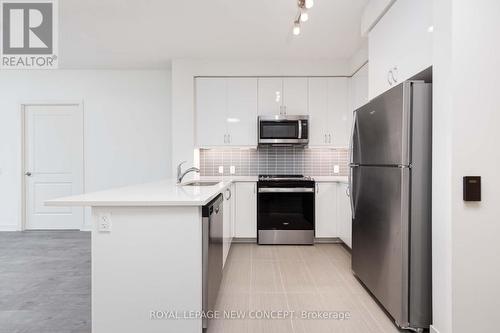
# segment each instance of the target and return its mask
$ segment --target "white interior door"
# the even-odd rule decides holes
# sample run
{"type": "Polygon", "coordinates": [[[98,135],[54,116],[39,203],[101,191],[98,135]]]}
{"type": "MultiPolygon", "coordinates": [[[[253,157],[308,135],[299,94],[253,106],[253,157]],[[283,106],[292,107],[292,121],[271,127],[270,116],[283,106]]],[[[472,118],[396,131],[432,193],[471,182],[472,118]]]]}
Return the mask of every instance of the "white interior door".
{"type": "Polygon", "coordinates": [[[79,229],[83,227],[83,208],[63,207],[50,207],[44,205],[44,201],[55,198],[83,193],[83,115],[79,105],[26,105],[25,109],[25,150],[26,220],[25,229],[79,229]]]}

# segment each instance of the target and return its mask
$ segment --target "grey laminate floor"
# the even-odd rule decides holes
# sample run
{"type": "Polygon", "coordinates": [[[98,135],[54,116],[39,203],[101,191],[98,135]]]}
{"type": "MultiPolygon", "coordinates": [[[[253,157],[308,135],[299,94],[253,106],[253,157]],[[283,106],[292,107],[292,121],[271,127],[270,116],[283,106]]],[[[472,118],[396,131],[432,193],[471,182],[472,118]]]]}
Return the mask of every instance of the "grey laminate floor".
{"type": "Polygon", "coordinates": [[[212,321],[209,333],[273,332],[320,333],[326,332],[361,333],[399,332],[386,315],[353,276],[350,267],[350,254],[342,245],[330,244],[319,244],[312,246],[261,246],[250,244],[233,244],[225,269],[225,274],[217,303],[217,311],[236,310],[246,315],[247,319],[219,319],[212,321]],[[248,317],[263,314],[262,309],[271,315],[270,310],[295,311],[296,318],[257,320],[248,317]],[[320,313],[326,314],[349,313],[350,319],[310,319],[302,318],[302,312],[312,315],[320,313]]]}
{"type": "Polygon", "coordinates": [[[90,289],[91,279],[90,236],[90,232],[62,231],[55,232],[34,231],[30,232],[0,232],[0,333],[77,333],[90,332],[90,289]]]}

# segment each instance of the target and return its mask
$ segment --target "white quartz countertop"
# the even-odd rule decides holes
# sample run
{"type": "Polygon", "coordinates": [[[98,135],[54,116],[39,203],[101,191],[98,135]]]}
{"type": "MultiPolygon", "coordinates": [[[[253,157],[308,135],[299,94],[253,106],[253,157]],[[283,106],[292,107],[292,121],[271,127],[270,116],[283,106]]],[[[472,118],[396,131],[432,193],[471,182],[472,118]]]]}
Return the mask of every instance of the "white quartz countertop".
{"type": "MultiPolygon", "coordinates": [[[[218,181],[218,183],[211,186],[187,186],[177,185],[175,180],[171,179],[148,183],[117,188],[101,191],[54,199],[46,201],[45,204],[49,206],[200,206],[204,205],[221,193],[233,182],[257,182],[257,176],[235,176],[233,177],[200,177],[194,180],[205,181],[218,181]]],[[[312,178],[317,182],[336,182],[347,183],[347,177],[339,176],[317,176],[312,178]]],[[[191,182],[186,180],[183,184],[191,182]]]]}
{"type": "Polygon", "coordinates": [[[44,203],[49,206],[200,206],[204,205],[221,193],[232,183],[226,179],[212,186],[187,186],[177,185],[175,180],[165,180],[155,182],[123,187],[107,190],[79,195],[60,198],[47,201],[44,203]]]}
{"type": "Polygon", "coordinates": [[[348,177],[346,176],[313,176],[312,178],[317,182],[331,182],[348,183],[348,177]]]}
{"type": "MultiPolygon", "coordinates": [[[[254,182],[258,181],[258,176],[226,176],[222,177],[212,176],[203,176],[198,178],[203,181],[215,181],[215,180],[235,182],[254,182]]],[[[311,176],[317,182],[333,182],[348,183],[348,176],[311,176]]]]}

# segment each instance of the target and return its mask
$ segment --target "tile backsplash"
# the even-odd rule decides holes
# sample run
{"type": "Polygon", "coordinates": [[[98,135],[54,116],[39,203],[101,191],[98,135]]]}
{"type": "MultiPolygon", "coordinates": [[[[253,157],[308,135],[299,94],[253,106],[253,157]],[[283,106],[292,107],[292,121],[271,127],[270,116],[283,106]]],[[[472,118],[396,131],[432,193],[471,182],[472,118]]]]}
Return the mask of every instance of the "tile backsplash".
{"type": "Polygon", "coordinates": [[[260,147],[257,149],[245,149],[233,148],[211,149],[201,149],[199,154],[200,162],[200,172],[201,176],[219,176],[219,166],[223,167],[223,175],[230,175],[230,166],[235,166],[235,176],[255,176],[261,174],[301,174],[311,176],[346,176],[348,172],[348,149],[314,148],[288,147],[260,147]],[[339,165],[339,173],[334,172],[334,165],[339,165]]]}

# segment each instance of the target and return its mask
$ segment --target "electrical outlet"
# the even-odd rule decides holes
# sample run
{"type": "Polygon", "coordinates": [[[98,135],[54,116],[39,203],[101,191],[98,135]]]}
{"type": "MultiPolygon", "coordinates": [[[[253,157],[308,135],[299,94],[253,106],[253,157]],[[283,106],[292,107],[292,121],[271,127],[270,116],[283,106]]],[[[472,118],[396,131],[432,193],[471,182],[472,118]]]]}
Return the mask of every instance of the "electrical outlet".
{"type": "Polygon", "coordinates": [[[218,169],[219,174],[223,174],[224,172],[224,167],[223,166],[219,166],[218,169]]]}
{"type": "Polygon", "coordinates": [[[337,174],[340,172],[340,168],[339,165],[334,165],[334,173],[337,174]]]}
{"type": "Polygon", "coordinates": [[[112,227],[111,214],[112,213],[100,213],[98,216],[98,230],[101,232],[111,232],[112,227]]]}
{"type": "Polygon", "coordinates": [[[235,174],[235,166],[231,165],[233,166],[230,166],[230,174],[235,174]]]}

